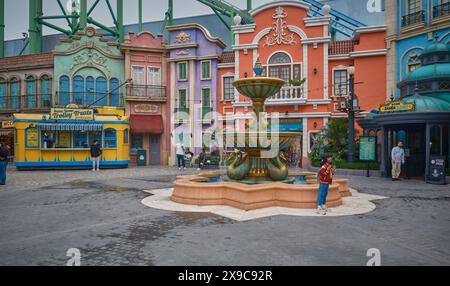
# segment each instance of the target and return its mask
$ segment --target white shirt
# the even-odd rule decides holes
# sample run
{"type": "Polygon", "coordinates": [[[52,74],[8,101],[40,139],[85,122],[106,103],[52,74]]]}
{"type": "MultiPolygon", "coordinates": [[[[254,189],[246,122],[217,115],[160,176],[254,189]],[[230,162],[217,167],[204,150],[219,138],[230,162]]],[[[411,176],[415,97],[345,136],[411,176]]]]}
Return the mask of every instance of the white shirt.
{"type": "Polygon", "coordinates": [[[178,143],[176,145],[176,155],[184,155],[184,146],[182,144],[178,143]]]}
{"type": "Polygon", "coordinates": [[[397,146],[393,148],[391,154],[392,161],[400,162],[404,163],[404,150],[401,148],[397,146]]]}

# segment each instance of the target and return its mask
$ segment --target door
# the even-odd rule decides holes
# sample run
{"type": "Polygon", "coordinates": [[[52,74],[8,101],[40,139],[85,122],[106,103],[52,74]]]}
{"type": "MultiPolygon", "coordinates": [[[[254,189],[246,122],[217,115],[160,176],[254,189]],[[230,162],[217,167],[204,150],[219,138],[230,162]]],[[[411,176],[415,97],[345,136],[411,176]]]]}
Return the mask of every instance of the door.
{"type": "Polygon", "coordinates": [[[161,97],[161,93],[160,95],[161,89],[160,90],[161,82],[161,75],[160,68],[156,67],[148,67],[147,77],[147,85],[149,85],[148,95],[153,98],[157,97],[161,97]]]}
{"type": "Polygon", "coordinates": [[[161,164],[160,155],[160,135],[150,135],[150,165],[159,165],[161,164]]]}

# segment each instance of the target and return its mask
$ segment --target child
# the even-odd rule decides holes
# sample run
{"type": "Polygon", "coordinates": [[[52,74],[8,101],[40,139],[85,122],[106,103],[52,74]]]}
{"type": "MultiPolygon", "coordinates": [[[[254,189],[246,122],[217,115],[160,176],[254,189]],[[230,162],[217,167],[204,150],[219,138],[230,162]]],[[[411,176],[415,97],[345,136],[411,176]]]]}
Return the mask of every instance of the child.
{"type": "Polygon", "coordinates": [[[328,155],[324,157],[323,164],[319,172],[319,186],[317,202],[317,214],[321,214],[326,215],[327,211],[326,202],[326,198],[328,193],[329,185],[332,184],[332,179],[334,174],[336,170],[336,167],[332,165],[332,156],[328,155]]]}

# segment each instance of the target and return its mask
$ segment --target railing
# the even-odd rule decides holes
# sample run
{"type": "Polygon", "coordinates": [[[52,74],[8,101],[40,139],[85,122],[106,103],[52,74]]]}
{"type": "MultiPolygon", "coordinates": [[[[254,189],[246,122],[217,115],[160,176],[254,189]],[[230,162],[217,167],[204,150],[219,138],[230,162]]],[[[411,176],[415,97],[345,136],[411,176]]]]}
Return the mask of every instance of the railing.
{"type": "Polygon", "coordinates": [[[152,85],[128,85],[127,88],[127,97],[134,97],[146,99],[165,100],[166,98],[166,87],[164,86],[152,85]]]}
{"type": "Polygon", "coordinates": [[[421,23],[425,21],[425,15],[423,10],[403,16],[402,17],[402,21],[401,26],[404,27],[409,26],[415,24],[421,23]]]}
{"type": "Polygon", "coordinates": [[[441,17],[443,16],[450,15],[450,2],[446,2],[448,3],[444,3],[440,5],[438,5],[433,7],[433,18],[441,17]]]}
{"type": "Polygon", "coordinates": [[[64,107],[70,104],[75,104],[81,107],[109,106],[124,107],[123,94],[117,93],[110,94],[95,92],[56,92],[55,94],[54,103],[55,107],[64,107]]]}
{"type": "Polygon", "coordinates": [[[8,96],[4,96],[0,97],[0,111],[12,111],[17,112],[25,110],[42,109],[49,109],[52,104],[52,94],[37,94],[35,95],[30,95],[8,96]]]}
{"type": "Polygon", "coordinates": [[[294,102],[298,101],[302,101],[306,100],[302,86],[284,86],[280,91],[280,92],[273,96],[268,99],[268,103],[280,101],[290,101],[294,102]]]}

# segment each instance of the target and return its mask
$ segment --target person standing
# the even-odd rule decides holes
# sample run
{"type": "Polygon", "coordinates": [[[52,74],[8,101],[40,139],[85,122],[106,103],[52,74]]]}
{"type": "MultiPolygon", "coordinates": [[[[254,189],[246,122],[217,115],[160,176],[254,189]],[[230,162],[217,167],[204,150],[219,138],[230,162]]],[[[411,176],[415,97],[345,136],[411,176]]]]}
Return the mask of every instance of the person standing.
{"type": "Polygon", "coordinates": [[[198,166],[197,170],[199,170],[203,169],[206,159],[206,153],[205,148],[202,148],[202,150],[198,157],[198,166]]]}
{"type": "Polygon", "coordinates": [[[396,181],[400,180],[399,178],[401,171],[401,165],[405,163],[405,156],[403,148],[403,142],[399,141],[397,145],[393,148],[391,153],[392,169],[392,181],[396,181]]]}
{"type": "Polygon", "coordinates": [[[328,155],[324,157],[322,166],[319,172],[319,185],[317,203],[317,214],[321,214],[326,215],[328,210],[326,206],[326,200],[329,188],[329,185],[331,185],[334,174],[336,170],[336,167],[332,165],[332,156],[328,155]]]}
{"type": "Polygon", "coordinates": [[[176,145],[176,149],[175,151],[177,159],[177,164],[179,168],[179,170],[185,170],[185,157],[184,159],[185,153],[185,149],[183,144],[181,143],[177,143],[176,145]]]}
{"type": "Polygon", "coordinates": [[[8,160],[9,152],[5,145],[2,143],[0,143],[0,185],[5,185],[6,183],[6,176],[8,160]]]}
{"type": "Polygon", "coordinates": [[[93,143],[90,148],[90,151],[92,159],[92,163],[93,167],[92,171],[99,171],[100,157],[102,153],[102,150],[98,140],[94,140],[93,143]]]}

